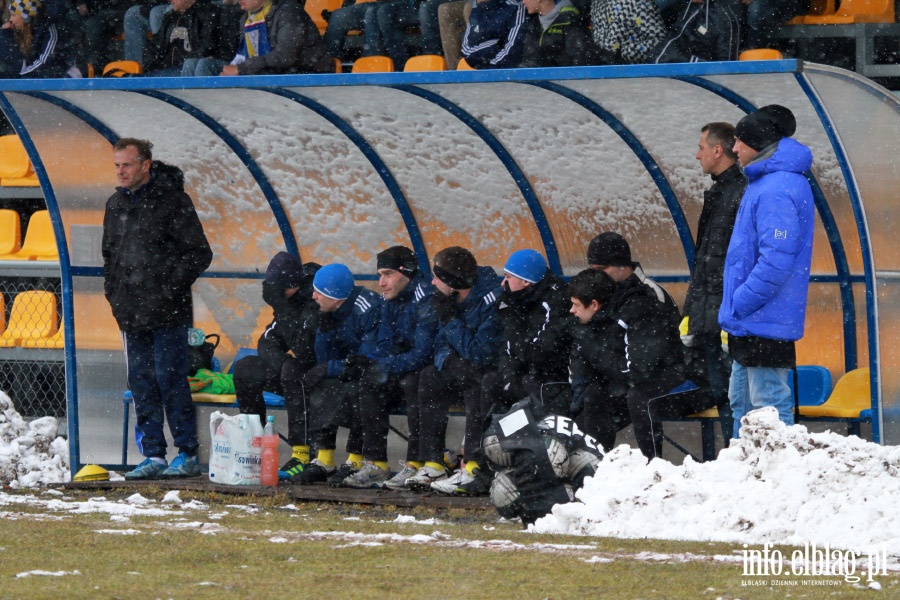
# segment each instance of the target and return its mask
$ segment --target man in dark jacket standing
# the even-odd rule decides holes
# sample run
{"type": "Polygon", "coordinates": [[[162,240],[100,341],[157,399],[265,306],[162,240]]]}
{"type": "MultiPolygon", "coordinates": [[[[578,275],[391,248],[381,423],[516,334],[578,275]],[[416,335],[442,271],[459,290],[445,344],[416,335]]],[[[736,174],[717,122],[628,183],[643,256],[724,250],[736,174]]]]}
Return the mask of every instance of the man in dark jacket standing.
{"type": "MultiPolygon", "coordinates": [[[[314,275],[321,266],[315,263],[302,264],[299,258],[286,252],[279,252],[269,263],[262,286],[262,299],[273,309],[274,317],[257,342],[257,356],[246,356],[234,364],[234,385],[240,412],[259,415],[263,424],[267,415],[263,391],[269,391],[285,396],[284,389],[298,389],[302,384],[302,375],[316,364],[314,344],[319,317],[319,307],[312,299],[314,275]],[[295,380],[289,374],[299,374],[295,380]]],[[[301,418],[304,407],[286,403],[288,418],[288,441],[292,446],[292,456],[279,470],[279,479],[288,479],[302,471],[303,466],[310,462],[305,429],[305,419],[301,418]]]]}
{"type": "Polygon", "coordinates": [[[201,474],[197,456],[196,419],[188,385],[188,353],[187,330],[193,323],[191,286],[212,261],[212,252],[190,197],[185,194],[182,170],[152,159],[150,141],[124,137],[115,144],[115,167],[120,186],[106,203],[102,249],[104,264],[104,291],[124,338],[129,386],[134,398],[140,451],[146,458],[137,468],[125,475],[126,479],[141,479],[189,477],[201,474]],[[168,422],[179,453],[170,466],[166,462],[166,442],[163,431],[164,417],[168,422]]]}
{"type": "Polygon", "coordinates": [[[685,300],[681,328],[683,343],[696,351],[696,357],[704,362],[710,392],[718,408],[724,439],[730,440],[733,433],[733,421],[728,396],[728,387],[731,371],[731,359],[721,346],[718,313],[722,300],[722,286],[726,253],[746,183],[746,179],[736,162],[736,156],[732,149],[734,145],[734,127],[728,123],[714,122],[703,126],[696,159],[700,161],[702,171],[713,179],[713,186],[704,193],[704,202],[698,225],[691,281],[685,300]]]}
{"type": "Polygon", "coordinates": [[[813,162],[810,149],[791,138],[796,129],[796,119],[789,109],[780,105],[768,105],[743,118],[736,126],[734,150],[748,180],[727,252],[723,284],[723,298],[719,313],[719,325],[728,335],[728,345],[733,361],[729,395],[735,421],[734,437],[739,437],[740,417],[754,409],[772,405],[778,410],[780,419],[789,426],[794,423],[792,394],[787,382],[788,370],[796,365],[794,342],[803,336],[812,253],[815,211],[812,190],[806,175],[813,162]]]}

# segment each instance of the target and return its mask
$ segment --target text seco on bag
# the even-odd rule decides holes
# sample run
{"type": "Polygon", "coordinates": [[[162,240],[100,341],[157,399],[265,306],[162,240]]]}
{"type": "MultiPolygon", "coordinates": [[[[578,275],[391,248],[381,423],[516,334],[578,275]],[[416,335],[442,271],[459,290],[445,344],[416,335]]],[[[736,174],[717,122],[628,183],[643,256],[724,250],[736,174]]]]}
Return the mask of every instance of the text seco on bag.
{"type": "Polygon", "coordinates": [[[215,410],[210,416],[210,426],[211,444],[209,468],[210,481],[221,484],[234,485],[260,485],[262,438],[263,430],[258,414],[242,414],[231,416],[215,410]]]}

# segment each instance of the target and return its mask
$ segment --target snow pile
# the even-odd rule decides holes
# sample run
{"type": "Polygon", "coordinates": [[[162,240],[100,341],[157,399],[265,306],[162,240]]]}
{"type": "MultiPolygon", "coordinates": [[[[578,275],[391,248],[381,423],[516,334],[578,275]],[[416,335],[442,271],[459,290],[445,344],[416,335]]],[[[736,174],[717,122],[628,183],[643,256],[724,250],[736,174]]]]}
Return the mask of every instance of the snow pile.
{"type": "Polygon", "coordinates": [[[58,420],[52,417],[42,417],[29,423],[24,420],[15,409],[8,395],[0,390],[0,484],[14,488],[34,487],[38,485],[69,482],[70,476],[68,446],[65,440],[57,436],[58,420]]]}
{"type": "Polygon", "coordinates": [[[802,546],[807,543],[865,551],[884,544],[889,553],[900,553],[900,512],[895,509],[900,492],[900,447],[884,446],[832,433],[811,433],[801,425],[788,427],[779,421],[775,409],[769,408],[752,412],[744,418],[741,436],[713,462],[700,464],[689,459],[680,467],[656,458],[648,464],[639,452],[622,445],[608,454],[596,473],[576,495],[581,502],[555,506],[552,514],[538,521],[531,530],[542,533],[568,533],[614,537],[717,541],[753,544],[773,543],[802,546]]]}

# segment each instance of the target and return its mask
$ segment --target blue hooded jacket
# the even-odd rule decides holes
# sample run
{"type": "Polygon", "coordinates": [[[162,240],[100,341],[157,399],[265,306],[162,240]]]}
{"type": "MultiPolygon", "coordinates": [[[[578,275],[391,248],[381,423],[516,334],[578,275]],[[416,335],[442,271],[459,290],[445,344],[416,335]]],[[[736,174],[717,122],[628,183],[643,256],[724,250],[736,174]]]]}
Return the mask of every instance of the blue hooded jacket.
{"type": "Polygon", "coordinates": [[[382,300],[376,355],[377,364],[384,377],[401,375],[419,370],[431,363],[434,353],[434,342],[438,327],[438,323],[435,312],[431,307],[431,299],[434,293],[434,288],[426,279],[421,271],[417,271],[405,289],[393,300],[382,300]]]}
{"type": "Polygon", "coordinates": [[[749,182],[742,199],[726,257],[723,287],[723,299],[719,313],[719,323],[723,330],[738,337],[754,336],[781,341],[794,341],[803,337],[814,230],[814,202],[811,187],[804,174],[812,165],[812,154],[809,148],[790,138],[782,138],[771,154],[765,151],[744,168],[749,182]]]}
{"type": "Polygon", "coordinates": [[[526,33],[526,11],[523,4],[518,0],[486,0],[474,5],[462,40],[461,51],[469,65],[476,69],[501,68],[517,68],[523,57],[526,33]]]}
{"type": "Polygon", "coordinates": [[[478,267],[477,279],[467,298],[461,303],[458,316],[439,328],[435,342],[434,364],[440,371],[448,356],[453,353],[482,369],[497,366],[501,341],[502,326],[497,305],[502,290],[496,273],[489,267],[478,267]]]}
{"type": "Polygon", "coordinates": [[[343,360],[352,354],[359,354],[371,357],[375,355],[381,298],[374,292],[356,285],[349,297],[333,314],[335,326],[332,330],[326,333],[319,329],[316,333],[315,346],[316,360],[318,364],[327,364],[327,378],[337,378],[344,370],[343,360]]]}

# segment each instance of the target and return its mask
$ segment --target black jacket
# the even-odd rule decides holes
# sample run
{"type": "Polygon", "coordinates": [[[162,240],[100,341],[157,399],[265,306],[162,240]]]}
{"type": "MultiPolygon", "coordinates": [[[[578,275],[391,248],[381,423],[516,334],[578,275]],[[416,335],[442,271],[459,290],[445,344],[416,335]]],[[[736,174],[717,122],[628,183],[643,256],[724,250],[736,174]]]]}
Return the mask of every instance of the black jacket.
{"type": "Polygon", "coordinates": [[[656,292],[649,286],[640,282],[635,274],[617,285],[617,291],[609,303],[609,311],[612,319],[619,325],[624,340],[626,363],[625,368],[629,381],[629,386],[639,388],[650,397],[659,395],[682,383],[686,377],[683,348],[678,329],[680,317],[676,306],[659,300],[656,292]]]}
{"type": "Polygon", "coordinates": [[[152,59],[148,71],[182,66],[186,58],[200,58],[213,56],[218,40],[218,32],[221,18],[217,7],[208,0],[199,0],[182,14],[174,11],[167,12],[163,19],[160,29],[152,40],[152,59]]]}
{"type": "Polygon", "coordinates": [[[570,331],[572,342],[569,357],[573,398],[572,403],[578,413],[583,406],[583,395],[590,385],[599,385],[604,387],[610,397],[624,397],[628,387],[627,364],[625,357],[625,343],[623,331],[611,314],[607,307],[596,312],[590,321],[584,325],[575,322],[571,324],[570,331]]]}
{"type": "Polygon", "coordinates": [[[499,372],[503,383],[519,382],[524,375],[533,375],[540,383],[568,381],[568,350],[570,346],[570,328],[574,318],[569,312],[570,299],[566,282],[548,272],[541,281],[516,293],[505,291],[501,294],[498,310],[502,325],[502,344],[499,359],[499,372]]]}
{"type": "Polygon", "coordinates": [[[719,308],[722,302],[724,265],[726,254],[732,234],[737,213],[747,180],[738,165],[734,164],[718,176],[713,176],[714,184],[704,194],[704,202],[698,225],[693,268],[691,279],[684,305],[684,315],[689,317],[689,334],[694,335],[700,333],[715,333],[719,331],[718,318],[719,308]]]}
{"type": "Polygon", "coordinates": [[[588,28],[588,21],[576,6],[568,5],[562,8],[553,23],[544,31],[538,15],[530,15],[526,22],[526,32],[524,54],[520,67],[541,67],[576,66],[612,63],[612,57],[608,60],[603,60],[599,49],[594,44],[588,28]]]}
{"type": "MultiPolygon", "coordinates": [[[[289,352],[303,363],[305,371],[316,365],[315,346],[316,331],[318,327],[320,311],[318,306],[312,299],[312,282],[314,273],[304,265],[305,276],[298,291],[288,299],[283,298],[283,289],[275,289],[275,297],[266,299],[273,309],[274,319],[266,328],[257,343],[258,354],[267,378],[271,379],[280,377],[281,368],[289,352]]],[[[264,282],[262,286],[272,285],[264,282]]]]}
{"type": "Polygon", "coordinates": [[[698,3],[688,1],[683,11],[665,39],[652,51],[655,63],[673,63],[711,61],[733,61],[738,60],[741,37],[740,16],[734,0],[704,0],[698,3]]]}
{"type": "Polygon", "coordinates": [[[104,291],[120,329],[126,332],[139,332],[174,326],[190,326],[192,322],[191,285],[210,264],[213,255],[190,197],[184,192],[183,173],[176,167],[154,161],[151,168],[151,180],[134,194],[121,187],[108,199],[105,212],[102,251],[104,266],[104,291]]]}

